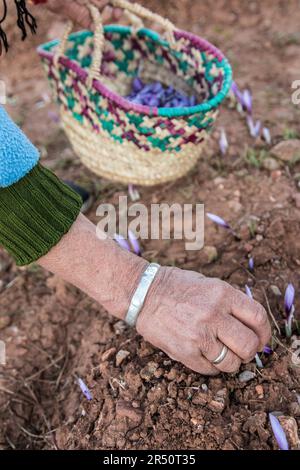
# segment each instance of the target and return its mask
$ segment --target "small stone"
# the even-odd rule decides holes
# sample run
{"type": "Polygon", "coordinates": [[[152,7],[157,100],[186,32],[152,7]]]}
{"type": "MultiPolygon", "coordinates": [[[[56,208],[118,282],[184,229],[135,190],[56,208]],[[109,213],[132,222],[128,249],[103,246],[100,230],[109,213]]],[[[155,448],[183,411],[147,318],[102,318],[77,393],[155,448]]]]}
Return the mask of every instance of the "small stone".
{"type": "Polygon", "coordinates": [[[155,372],[154,374],[155,378],[161,378],[164,374],[164,369],[162,368],[158,368],[155,372]]]}
{"type": "Polygon", "coordinates": [[[112,347],[114,348],[111,348],[107,350],[102,354],[101,359],[103,362],[109,360],[116,352],[116,348],[112,347]]]}
{"type": "Polygon", "coordinates": [[[204,382],[201,386],[201,388],[204,392],[208,392],[208,387],[204,382]]]}
{"type": "Polygon", "coordinates": [[[227,394],[227,390],[228,389],[224,388],[220,390],[219,390],[214,397],[210,403],[209,401],[208,405],[207,405],[210,410],[214,412],[221,413],[224,411],[226,404],[227,394]]]}
{"type": "Polygon", "coordinates": [[[156,362],[150,361],[140,372],[140,374],[141,378],[147,381],[150,381],[152,377],[153,377],[159,366],[156,362]]]}
{"type": "Polygon", "coordinates": [[[295,450],[300,449],[300,442],[298,432],[298,427],[295,418],[287,416],[278,416],[280,423],[286,434],[287,438],[288,441],[292,450],[295,450]]]}
{"type": "Polygon", "coordinates": [[[239,374],[239,381],[243,383],[246,383],[252,380],[256,377],[256,374],[254,372],[247,370],[245,370],[239,374]]]}
{"type": "Polygon", "coordinates": [[[172,368],[166,375],[166,378],[171,381],[175,380],[177,378],[178,372],[176,368],[172,368]]]}
{"type": "Polygon", "coordinates": [[[272,148],[271,153],[273,155],[277,158],[284,162],[290,162],[297,159],[300,155],[300,140],[296,139],[292,139],[288,140],[282,141],[272,148]]]}
{"type": "Polygon", "coordinates": [[[126,323],[121,320],[117,322],[113,325],[114,330],[117,336],[121,334],[125,331],[127,327],[126,323]]]}
{"type": "Polygon", "coordinates": [[[10,325],[11,321],[11,318],[8,316],[0,316],[0,330],[4,329],[5,328],[10,325]]]}
{"type": "Polygon", "coordinates": [[[293,402],[289,404],[289,411],[292,416],[296,417],[300,417],[300,404],[297,402],[293,402]]]}
{"type": "Polygon", "coordinates": [[[195,393],[192,399],[192,403],[195,405],[198,405],[203,406],[207,404],[210,398],[209,394],[207,392],[203,391],[199,391],[195,393]]]}
{"type": "Polygon", "coordinates": [[[218,256],[217,248],[214,246],[204,246],[200,254],[200,255],[202,259],[202,255],[205,259],[204,258],[203,262],[210,263],[216,260],[218,256]]]}
{"type": "Polygon", "coordinates": [[[277,288],[279,287],[275,285],[271,285],[270,288],[274,295],[280,297],[281,297],[282,294],[279,288],[277,288]]]}
{"type": "Polygon", "coordinates": [[[256,240],[257,242],[261,242],[263,240],[263,236],[259,234],[257,235],[256,236],[256,240]]]}
{"type": "Polygon", "coordinates": [[[255,388],[257,394],[260,399],[264,397],[264,390],[262,385],[257,385],[255,388]]]}
{"type": "Polygon", "coordinates": [[[277,181],[282,175],[282,171],[280,170],[276,170],[271,172],[271,177],[273,181],[277,181]]]}
{"type": "Polygon", "coordinates": [[[280,163],[279,165],[278,161],[271,157],[267,157],[263,162],[263,167],[267,170],[271,171],[272,172],[278,170],[280,167],[280,163]]]}
{"type": "Polygon", "coordinates": [[[123,400],[121,400],[117,402],[116,407],[116,415],[121,417],[125,417],[138,424],[141,422],[143,416],[143,412],[139,409],[133,407],[130,403],[123,400]]]}
{"type": "Polygon", "coordinates": [[[116,355],[116,365],[117,367],[121,365],[124,360],[130,355],[130,352],[125,350],[120,350],[116,355]]]}

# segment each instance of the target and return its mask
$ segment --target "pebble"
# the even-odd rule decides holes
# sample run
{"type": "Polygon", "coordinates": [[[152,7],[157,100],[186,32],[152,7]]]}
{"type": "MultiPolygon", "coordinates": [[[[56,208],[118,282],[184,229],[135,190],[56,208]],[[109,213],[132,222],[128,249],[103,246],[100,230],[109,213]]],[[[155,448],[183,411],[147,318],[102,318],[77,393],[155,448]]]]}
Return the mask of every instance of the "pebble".
{"type": "Polygon", "coordinates": [[[282,141],[272,148],[271,153],[273,155],[280,160],[284,162],[289,162],[295,159],[300,156],[300,140],[298,139],[292,139],[288,140],[282,141]]]}
{"type": "Polygon", "coordinates": [[[300,449],[300,441],[298,433],[298,427],[295,418],[287,416],[278,416],[278,418],[286,434],[289,443],[292,450],[295,450],[300,449]]]}
{"type": "Polygon", "coordinates": [[[112,347],[114,348],[111,348],[107,350],[102,354],[101,359],[103,362],[109,360],[116,352],[116,348],[112,347]]]}
{"type": "Polygon", "coordinates": [[[263,167],[267,170],[272,171],[272,172],[277,170],[281,167],[280,166],[279,162],[275,159],[271,157],[267,157],[263,162],[263,167]]]}
{"type": "Polygon", "coordinates": [[[220,390],[219,390],[214,397],[211,402],[207,405],[210,410],[218,413],[222,413],[224,411],[226,404],[227,394],[227,390],[228,389],[224,388],[220,390]]]}
{"type": "Polygon", "coordinates": [[[0,330],[4,329],[5,328],[10,325],[11,321],[11,318],[8,316],[0,316],[0,330]]]}
{"type": "Polygon", "coordinates": [[[282,294],[279,288],[277,288],[279,287],[275,285],[271,285],[270,288],[272,292],[273,292],[275,296],[281,297],[282,294]]]}
{"type": "Polygon", "coordinates": [[[243,383],[246,383],[250,381],[256,377],[256,374],[254,372],[247,370],[245,370],[239,374],[239,381],[243,383]]]}
{"type": "Polygon", "coordinates": [[[255,388],[257,394],[260,399],[264,398],[264,390],[262,385],[257,385],[255,388]]]}
{"type": "Polygon", "coordinates": [[[216,260],[218,256],[217,248],[214,246],[205,246],[202,250],[203,255],[207,261],[207,263],[210,263],[216,260]]]}
{"type": "Polygon", "coordinates": [[[120,350],[116,355],[116,365],[117,367],[121,365],[124,360],[130,355],[130,352],[125,350],[120,350]]]}
{"type": "Polygon", "coordinates": [[[123,400],[121,400],[117,402],[116,407],[116,415],[121,417],[125,417],[136,423],[140,423],[142,419],[143,415],[142,411],[139,409],[135,408],[129,403],[123,400]]]}
{"type": "Polygon", "coordinates": [[[153,377],[159,366],[158,363],[151,361],[140,371],[140,374],[141,378],[147,381],[150,381],[152,377],[153,377]]]}

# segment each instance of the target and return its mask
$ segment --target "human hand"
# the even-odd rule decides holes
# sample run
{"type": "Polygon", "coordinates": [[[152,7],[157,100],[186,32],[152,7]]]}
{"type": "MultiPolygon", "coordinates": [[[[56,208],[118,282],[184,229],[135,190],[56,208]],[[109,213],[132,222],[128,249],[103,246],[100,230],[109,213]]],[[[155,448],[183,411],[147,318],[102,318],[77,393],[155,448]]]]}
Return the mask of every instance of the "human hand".
{"type": "Polygon", "coordinates": [[[55,13],[63,15],[77,24],[81,27],[87,29],[91,27],[92,23],[90,12],[88,8],[88,4],[94,4],[102,13],[102,18],[104,23],[111,20],[118,20],[122,13],[120,9],[113,9],[109,4],[109,0],[74,0],[70,1],[58,0],[48,0],[46,4],[45,4],[49,10],[55,13]]]}
{"type": "Polygon", "coordinates": [[[258,351],[262,350],[270,338],[271,330],[265,309],[258,303],[219,279],[206,278],[197,273],[174,268],[161,268],[149,291],[146,301],[137,322],[137,330],[145,339],[163,351],[174,360],[179,361],[194,371],[207,375],[215,375],[221,371],[232,373],[238,370],[242,362],[250,362],[258,351]],[[221,353],[224,344],[228,347],[228,351],[223,361],[217,365],[211,364],[221,353]]]}

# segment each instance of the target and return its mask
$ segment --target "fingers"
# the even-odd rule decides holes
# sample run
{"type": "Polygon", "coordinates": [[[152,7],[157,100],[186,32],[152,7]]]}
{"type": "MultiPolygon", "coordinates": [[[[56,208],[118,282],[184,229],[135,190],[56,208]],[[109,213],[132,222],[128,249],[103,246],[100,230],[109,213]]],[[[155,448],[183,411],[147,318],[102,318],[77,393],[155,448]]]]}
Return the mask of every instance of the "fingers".
{"type": "Polygon", "coordinates": [[[180,348],[181,354],[179,357],[177,347],[174,352],[169,351],[165,348],[162,348],[169,357],[174,360],[180,362],[190,369],[194,371],[203,375],[213,376],[219,374],[220,370],[215,367],[212,363],[203,356],[201,354],[196,344],[194,345],[190,343],[184,345],[180,348]]]}
{"type": "Polygon", "coordinates": [[[230,350],[244,362],[248,362],[252,361],[260,346],[260,341],[257,335],[253,331],[231,315],[225,315],[220,319],[218,320],[217,329],[217,336],[221,343],[225,344],[230,350]]]}
{"type": "Polygon", "coordinates": [[[213,367],[217,369],[222,372],[233,373],[239,370],[241,363],[241,358],[236,355],[231,349],[228,349],[224,358],[219,364],[213,364],[213,361],[215,361],[221,353],[225,344],[228,348],[228,346],[225,342],[223,343],[216,338],[211,337],[210,341],[204,345],[203,342],[201,348],[201,338],[200,341],[200,348],[201,352],[213,367]]]}
{"type": "Polygon", "coordinates": [[[218,375],[220,373],[220,369],[219,369],[212,364],[203,356],[202,357],[199,350],[199,354],[196,359],[192,360],[189,358],[188,360],[183,362],[184,365],[190,369],[194,371],[203,375],[212,376],[218,375]]]}
{"type": "Polygon", "coordinates": [[[255,332],[259,339],[258,351],[262,350],[263,348],[268,342],[271,336],[271,329],[267,314],[265,310],[262,305],[255,301],[251,299],[247,296],[241,292],[236,290],[233,297],[231,307],[233,315],[242,322],[249,327],[255,332]]]}

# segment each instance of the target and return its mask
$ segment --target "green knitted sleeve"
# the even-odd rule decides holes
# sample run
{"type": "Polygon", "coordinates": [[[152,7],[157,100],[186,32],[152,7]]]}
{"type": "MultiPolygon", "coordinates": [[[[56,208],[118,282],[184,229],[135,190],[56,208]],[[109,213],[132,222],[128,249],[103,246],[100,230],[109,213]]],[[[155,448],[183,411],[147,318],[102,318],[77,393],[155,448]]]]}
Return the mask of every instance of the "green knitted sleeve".
{"type": "Polygon", "coordinates": [[[81,197],[62,182],[51,172],[38,163],[28,174],[16,183],[6,188],[0,188],[0,243],[13,257],[19,266],[30,264],[49,252],[51,248],[59,242],[63,235],[67,233],[79,214],[82,204],[81,197]]]}

